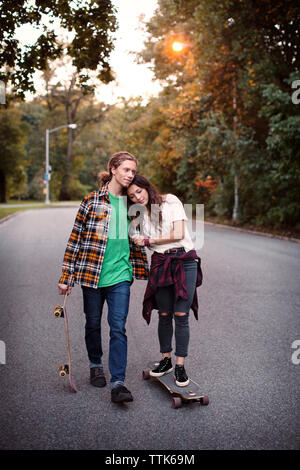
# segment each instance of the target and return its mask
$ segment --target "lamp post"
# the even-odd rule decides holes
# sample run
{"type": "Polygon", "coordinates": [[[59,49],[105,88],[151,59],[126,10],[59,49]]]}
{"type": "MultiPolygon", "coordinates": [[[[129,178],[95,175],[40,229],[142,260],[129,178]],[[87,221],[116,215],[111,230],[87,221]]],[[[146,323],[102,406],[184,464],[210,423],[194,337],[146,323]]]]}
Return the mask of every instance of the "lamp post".
{"type": "Polygon", "coordinates": [[[77,129],[77,124],[66,124],[68,125],[64,125],[51,129],[46,129],[46,152],[45,171],[45,175],[46,193],[45,204],[50,204],[49,190],[49,186],[50,176],[51,167],[49,164],[49,137],[50,133],[52,133],[66,127],[73,129],[77,129]]]}

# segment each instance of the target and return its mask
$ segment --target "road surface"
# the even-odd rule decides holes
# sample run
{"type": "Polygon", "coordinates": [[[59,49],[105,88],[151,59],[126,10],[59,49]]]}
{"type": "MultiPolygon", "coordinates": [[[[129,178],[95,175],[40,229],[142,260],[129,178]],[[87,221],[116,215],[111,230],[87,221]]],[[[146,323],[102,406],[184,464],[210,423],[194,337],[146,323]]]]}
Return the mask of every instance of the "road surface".
{"type": "MultiPolygon", "coordinates": [[[[198,289],[199,305],[199,322],[190,314],[191,335],[189,356],[186,362],[188,373],[210,397],[210,406],[188,405],[176,410],[171,408],[171,396],[155,381],[142,381],[142,370],[148,361],[159,357],[156,311],[149,326],[141,317],[141,307],[146,281],[135,281],[132,287],[127,331],[129,344],[126,384],[134,395],[134,402],[123,406],[111,403],[109,388],[99,389],[90,386],[88,363],[84,342],[84,318],[80,286],[76,286],[67,302],[69,315],[74,377],[80,392],[76,394],[69,391],[68,381],[58,377],[57,366],[66,359],[63,320],[55,319],[52,313],[54,305],[62,301],[56,291],[65,246],[76,214],[75,208],[59,208],[50,210],[40,209],[26,211],[0,225],[1,306],[0,327],[0,345],[4,364],[0,364],[0,423],[0,449],[125,449],[188,450],[211,449],[296,449],[300,447],[300,366],[291,359],[300,357],[292,346],[300,337],[300,248],[297,244],[209,226],[205,227],[204,245],[200,252],[204,276],[203,285],[198,289]]],[[[107,356],[109,334],[105,314],[103,320],[104,365],[108,380],[107,356]]]]}

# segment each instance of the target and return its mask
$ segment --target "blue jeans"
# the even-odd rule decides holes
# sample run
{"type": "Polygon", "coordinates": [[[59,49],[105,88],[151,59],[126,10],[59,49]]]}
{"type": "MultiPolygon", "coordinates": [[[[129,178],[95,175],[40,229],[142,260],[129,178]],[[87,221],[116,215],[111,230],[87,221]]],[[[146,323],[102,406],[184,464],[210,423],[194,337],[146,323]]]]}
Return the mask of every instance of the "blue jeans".
{"type": "Polygon", "coordinates": [[[101,322],[103,306],[106,299],[108,307],[108,321],[110,328],[109,359],[109,368],[111,376],[111,383],[118,382],[124,382],[127,362],[127,339],[125,325],[128,313],[130,293],[130,281],[124,281],[111,286],[99,288],[93,288],[82,286],[83,296],[84,312],[86,316],[85,335],[86,346],[90,362],[96,364],[101,364],[102,360],[101,322]]]}
{"type": "MultiPolygon", "coordinates": [[[[175,340],[176,348],[175,355],[179,357],[186,357],[188,354],[188,349],[190,336],[189,323],[189,312],[193,299],[196,287],[197,271],[197,262],[194,260],[188,260],[184,262],[184,267],[186,279],[186,285],[188,296],[187,300],[181,298],[176,301],[174,298],[174,286],[172,285],[158,288],[156,295],[156,299],[158,307],[159,316],[158,329],[158,334],[160,345],[160,353],[172,352],[173,322],[174,317],[175,329],[175,340]],[[187,314],[183,316],[174,315],[175,312],[184,312],[187,314]],[[163,313],[168,313],[168,315],[160,315],[163,313]]],[[[162,268],[160,268],[159,273],[162,273],[162,268]]]]}

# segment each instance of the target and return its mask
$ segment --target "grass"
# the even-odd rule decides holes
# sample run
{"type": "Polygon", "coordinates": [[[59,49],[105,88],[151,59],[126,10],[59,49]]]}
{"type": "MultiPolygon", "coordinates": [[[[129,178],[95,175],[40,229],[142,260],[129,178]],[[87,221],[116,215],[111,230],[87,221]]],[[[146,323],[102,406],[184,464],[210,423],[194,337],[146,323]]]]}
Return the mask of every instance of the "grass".
{"type": "MultiPolygon", "coordinates": [[[[23,200],[11,199],[6,202],[5,205],[27,205],[25,204],[38,205],[38,204],[40,205],[44,203],[42,201],[30,200],[23,200]]],[[[1,205],[0,203],[0,209],[1,207],[2,203],[1,205]]]]}
{"type": "MultiPolygon", "coordinates": [[[[20,201],[14,200],[10,200],[4,205],[0,205],[0,220],[5,218],[17,212],[26,210],[35,209],[43,209],[45,208],[50,209],[54,207],[62,207],[65,203],[61,202],[57,205],[53,201],[50,206],[44,203],[30,200],[24,200],[20,201]],[[22,207],[9,207],[6,205],[17,205],[15,204],[22,205],[22,207]]],[[[74,206],[79,206],[79,203],[76,201],[74,201],[74,206]]],[[[68,200],[68,207],[70,207],[70,202],[73,202],[68,200]]]]}
{"type": "Polygon", "coordinates": [[[279,236],[300,239],[300,229],[295,227],[277,228],[268,226],[264,226],[247,223],[242,224],[237,222],[220,217],[214,217],[206,216],[205,221],[223,225],[225,225],[258,232],[267,233],[279,236]]]}
{"type": "Polygon", "coordinates": [[[26,207],[14,208],[4,207],[0,207],[0,220],[4,218],[17,212],[31,209],[42,208],[49,208],[49,206],[42,204],[44,205],[26,205],[26,207]]]}

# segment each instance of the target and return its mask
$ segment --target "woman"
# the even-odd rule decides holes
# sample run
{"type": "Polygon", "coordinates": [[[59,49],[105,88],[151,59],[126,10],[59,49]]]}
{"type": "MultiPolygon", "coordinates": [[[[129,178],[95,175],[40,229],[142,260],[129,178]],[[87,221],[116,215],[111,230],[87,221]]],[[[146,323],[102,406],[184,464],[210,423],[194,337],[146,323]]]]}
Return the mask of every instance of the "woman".
{"type": "Polygon", "coordinates": [[[149,324],[152,309],[157,309],[159,314],[158,334],[162,358],[158,366],[149,372],[151,376],[161,376],[173,370],[171,357],[173,330],[173,318],[175,325],[176,360],[175,371],[175,381],[178,386],[188,386],[189,380],[184,365],[185,358],[188,354],[189,336],[189,309],[193,309],[196,319],[198,307],[196,289],[202,282],[201,262],[195,251],[194,246],[186,226],[187,218],[182,204],[176,196],[171,194],[161,195],[147,179],[137,173],[127,189],[127,193],[129,206],[135,204],[139,206],[129,207],[129,215],[139,211],[141,217],[133,219],[133,223],[139,223],[140,236],[136,236],[133,240],[137,246],[147,246],[152,253],[150,273],[143,304],[143,316],[149,324]]]}

